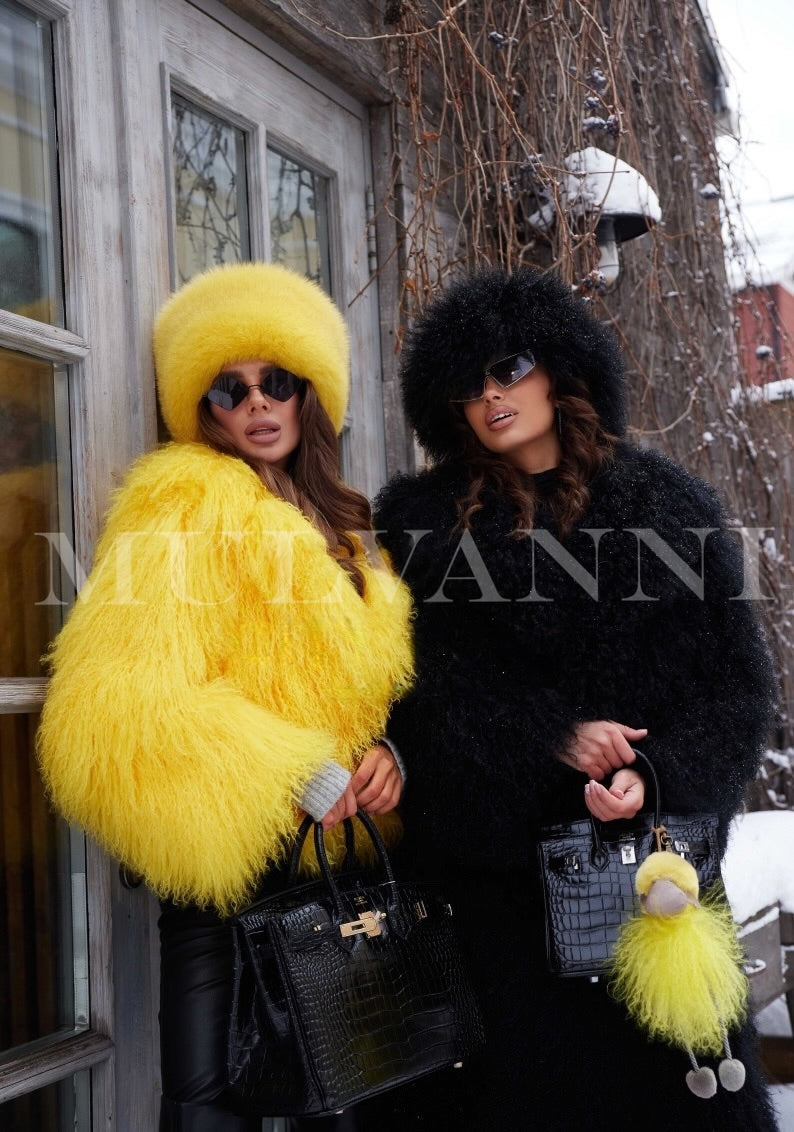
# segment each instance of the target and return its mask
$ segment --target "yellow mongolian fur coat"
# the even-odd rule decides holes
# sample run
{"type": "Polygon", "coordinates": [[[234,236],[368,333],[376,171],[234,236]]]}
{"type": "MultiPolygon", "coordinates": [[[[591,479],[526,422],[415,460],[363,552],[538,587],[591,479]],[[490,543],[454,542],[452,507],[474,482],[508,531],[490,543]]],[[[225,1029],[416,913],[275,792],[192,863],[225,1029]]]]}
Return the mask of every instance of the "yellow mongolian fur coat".
{"type": "Polygon", "coordinates": [[[259,873],[282,855],[296,824],[296,795],[321,764],[333,759],[352,771],[362,753],[383,730],[391,702],[407,688],[411,675],[409,596],[385,564],[363,564],[367,592],[360,598],[349,577],[328,554],[323,537],[295,507],[271,495],[247,464],[197,443],[172,443],[139,460],[115,499],[90,578],[51,651],[52,678],[39,733],[39,759],[47,786],[61,813],[82,826],[162,896],[230,910],[248,898],[259,873]]]}

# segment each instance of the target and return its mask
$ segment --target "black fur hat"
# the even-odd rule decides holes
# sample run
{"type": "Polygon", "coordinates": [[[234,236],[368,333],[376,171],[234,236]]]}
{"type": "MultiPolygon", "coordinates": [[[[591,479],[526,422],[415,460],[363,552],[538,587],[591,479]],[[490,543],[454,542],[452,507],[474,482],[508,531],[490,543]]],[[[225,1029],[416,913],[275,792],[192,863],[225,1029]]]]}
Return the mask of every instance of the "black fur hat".
{"type": "Polygon", "coordinates": [[[528,348],[549,373],[559,395],[570,391],[572,379],[582,379],[607,432],[620,436],[625,432],[624,368],[620,350],[610,331],[593,316],[583,300],[575,297],[556,277],[523,267],[511,275],[499,269],[487,269],[454,283],[434,301],[417,322],[406,341],[401,364],[401,380],[406,414],[421,444],[436,461],[461,454],[461,438],[455,428],[450,403],[473,373],[482,374],[490,362],[528,348]]]}

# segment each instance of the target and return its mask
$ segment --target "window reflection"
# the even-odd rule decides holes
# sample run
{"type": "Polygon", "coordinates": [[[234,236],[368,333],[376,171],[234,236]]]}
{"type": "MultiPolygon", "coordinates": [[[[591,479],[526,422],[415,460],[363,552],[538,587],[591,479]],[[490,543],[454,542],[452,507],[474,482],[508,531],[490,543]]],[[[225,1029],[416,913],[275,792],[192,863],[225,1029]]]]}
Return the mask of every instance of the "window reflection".
{"type": "Polygon", "coordinates": [[[49,24],[10,0],[0,0],[0,213],[0,308],[59,325],[63,325],[60,277],[58,199],[56,180],[52,47],[49,24]]]}
{"type": "Polygon", "coordinates": [[[0,1106],[0,1127],[11,1132],[63,1132],[67,1129],[71,1132],[90,1132],[91,1125],[90,1110],[90,1071],[84,1071],[62,1081],[50,1085],[33,1093],[15,1099],[0,1106]]]}
{"type": "Polygon", "coordinates": [[[328,223],[328,179],[274,150],[268,148],[267,159],[270,227],[271,233],[271,257],[274,262],[280,263],[319,283],[327,292],[331,294],[329,228],[328,223]]]}
{"type": "MultiPolygon", "coordinates": [[[[75,1019],[75,972],[72,946],[70,845],[68,828],[56,819],[48,805],[33,754],[37,716],[24,714],[0,715],[0,830],[0,938],[4,941],[0,953],[0,1051],[85,1023],[87,1018],[75,1019]]],[[[84,872],[78,864],[76,876],[84,872]]]]}
{"type": "Polygon", "coordinates": [[[245,160],[245,135],[242,131],[173,94],[172,109],[176,220],[176,251],[178,283],[184,283],[198,273],[215,265],[244,261],[250,259],[245,160]]]}
{"type": "Polygon", "coordinates": [[[42,535],[48,531],[56,541],[62,526],[71,546],[71,533],[63,520],[59,497],[59,467],[56,451],[58,403],[53,365],[19,353],[0,349],[0,677],[26,677],[42,675],[41,657],[60,624],[62,615],[61,594],[51,590],[51,577],[60,561],[52,552],[52,542],[42,535]]]}

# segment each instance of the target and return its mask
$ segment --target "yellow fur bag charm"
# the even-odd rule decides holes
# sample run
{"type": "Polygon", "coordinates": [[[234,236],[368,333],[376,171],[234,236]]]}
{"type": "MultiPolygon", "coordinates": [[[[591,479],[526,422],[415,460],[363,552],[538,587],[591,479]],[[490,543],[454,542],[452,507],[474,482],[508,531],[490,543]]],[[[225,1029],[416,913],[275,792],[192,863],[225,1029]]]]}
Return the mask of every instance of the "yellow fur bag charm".
{"type": "Polygon", "coordinates": [[[654,830],[660,850],[649,855],[636,872],[635,885],[642,909],[622,926],[614,952],[610,991],[648,1035],[684,1049],[693,1067],[686,1075],[687,1085],[696,1096],[709,1099],[717,1092],[717,1080],[711,1068],[697,1065],[696,1055],[724,1056],[718,1067],[719,1082],[730,1092],[741,1089],[745,1079],[745,1065],[731,1055],[727,1031],[743,1022],[747,1007],[747,981],[741,968],[742,954],[730,909],[722,894],[709,894],[700,903],[698,877],[692,865],[667,847],[664,826],[654,830]]]}

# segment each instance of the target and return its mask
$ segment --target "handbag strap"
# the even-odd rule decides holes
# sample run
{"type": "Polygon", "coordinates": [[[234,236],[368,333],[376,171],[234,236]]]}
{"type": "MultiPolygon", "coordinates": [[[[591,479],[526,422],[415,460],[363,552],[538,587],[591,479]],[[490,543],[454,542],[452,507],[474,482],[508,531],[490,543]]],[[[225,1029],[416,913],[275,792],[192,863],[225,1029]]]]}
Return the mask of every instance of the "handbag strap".
{"type": "MultiPolygon", "coordinates": [[[[645,753],[634,747],[634,752],[642,767],[643,776],[652,788],[653,796],[653,824],[652,828],[656,838],[656,849],[661,850],[666,848],[669,838],[666,831],[661,823],[661,798],[658,777],[651,761],[645,753]]],[[[608,860],[608,854],[604,848],[597,819],[591,814],[590,818],[593,844],[592,859],[596,867],[605,867],[608,860]]]]}

